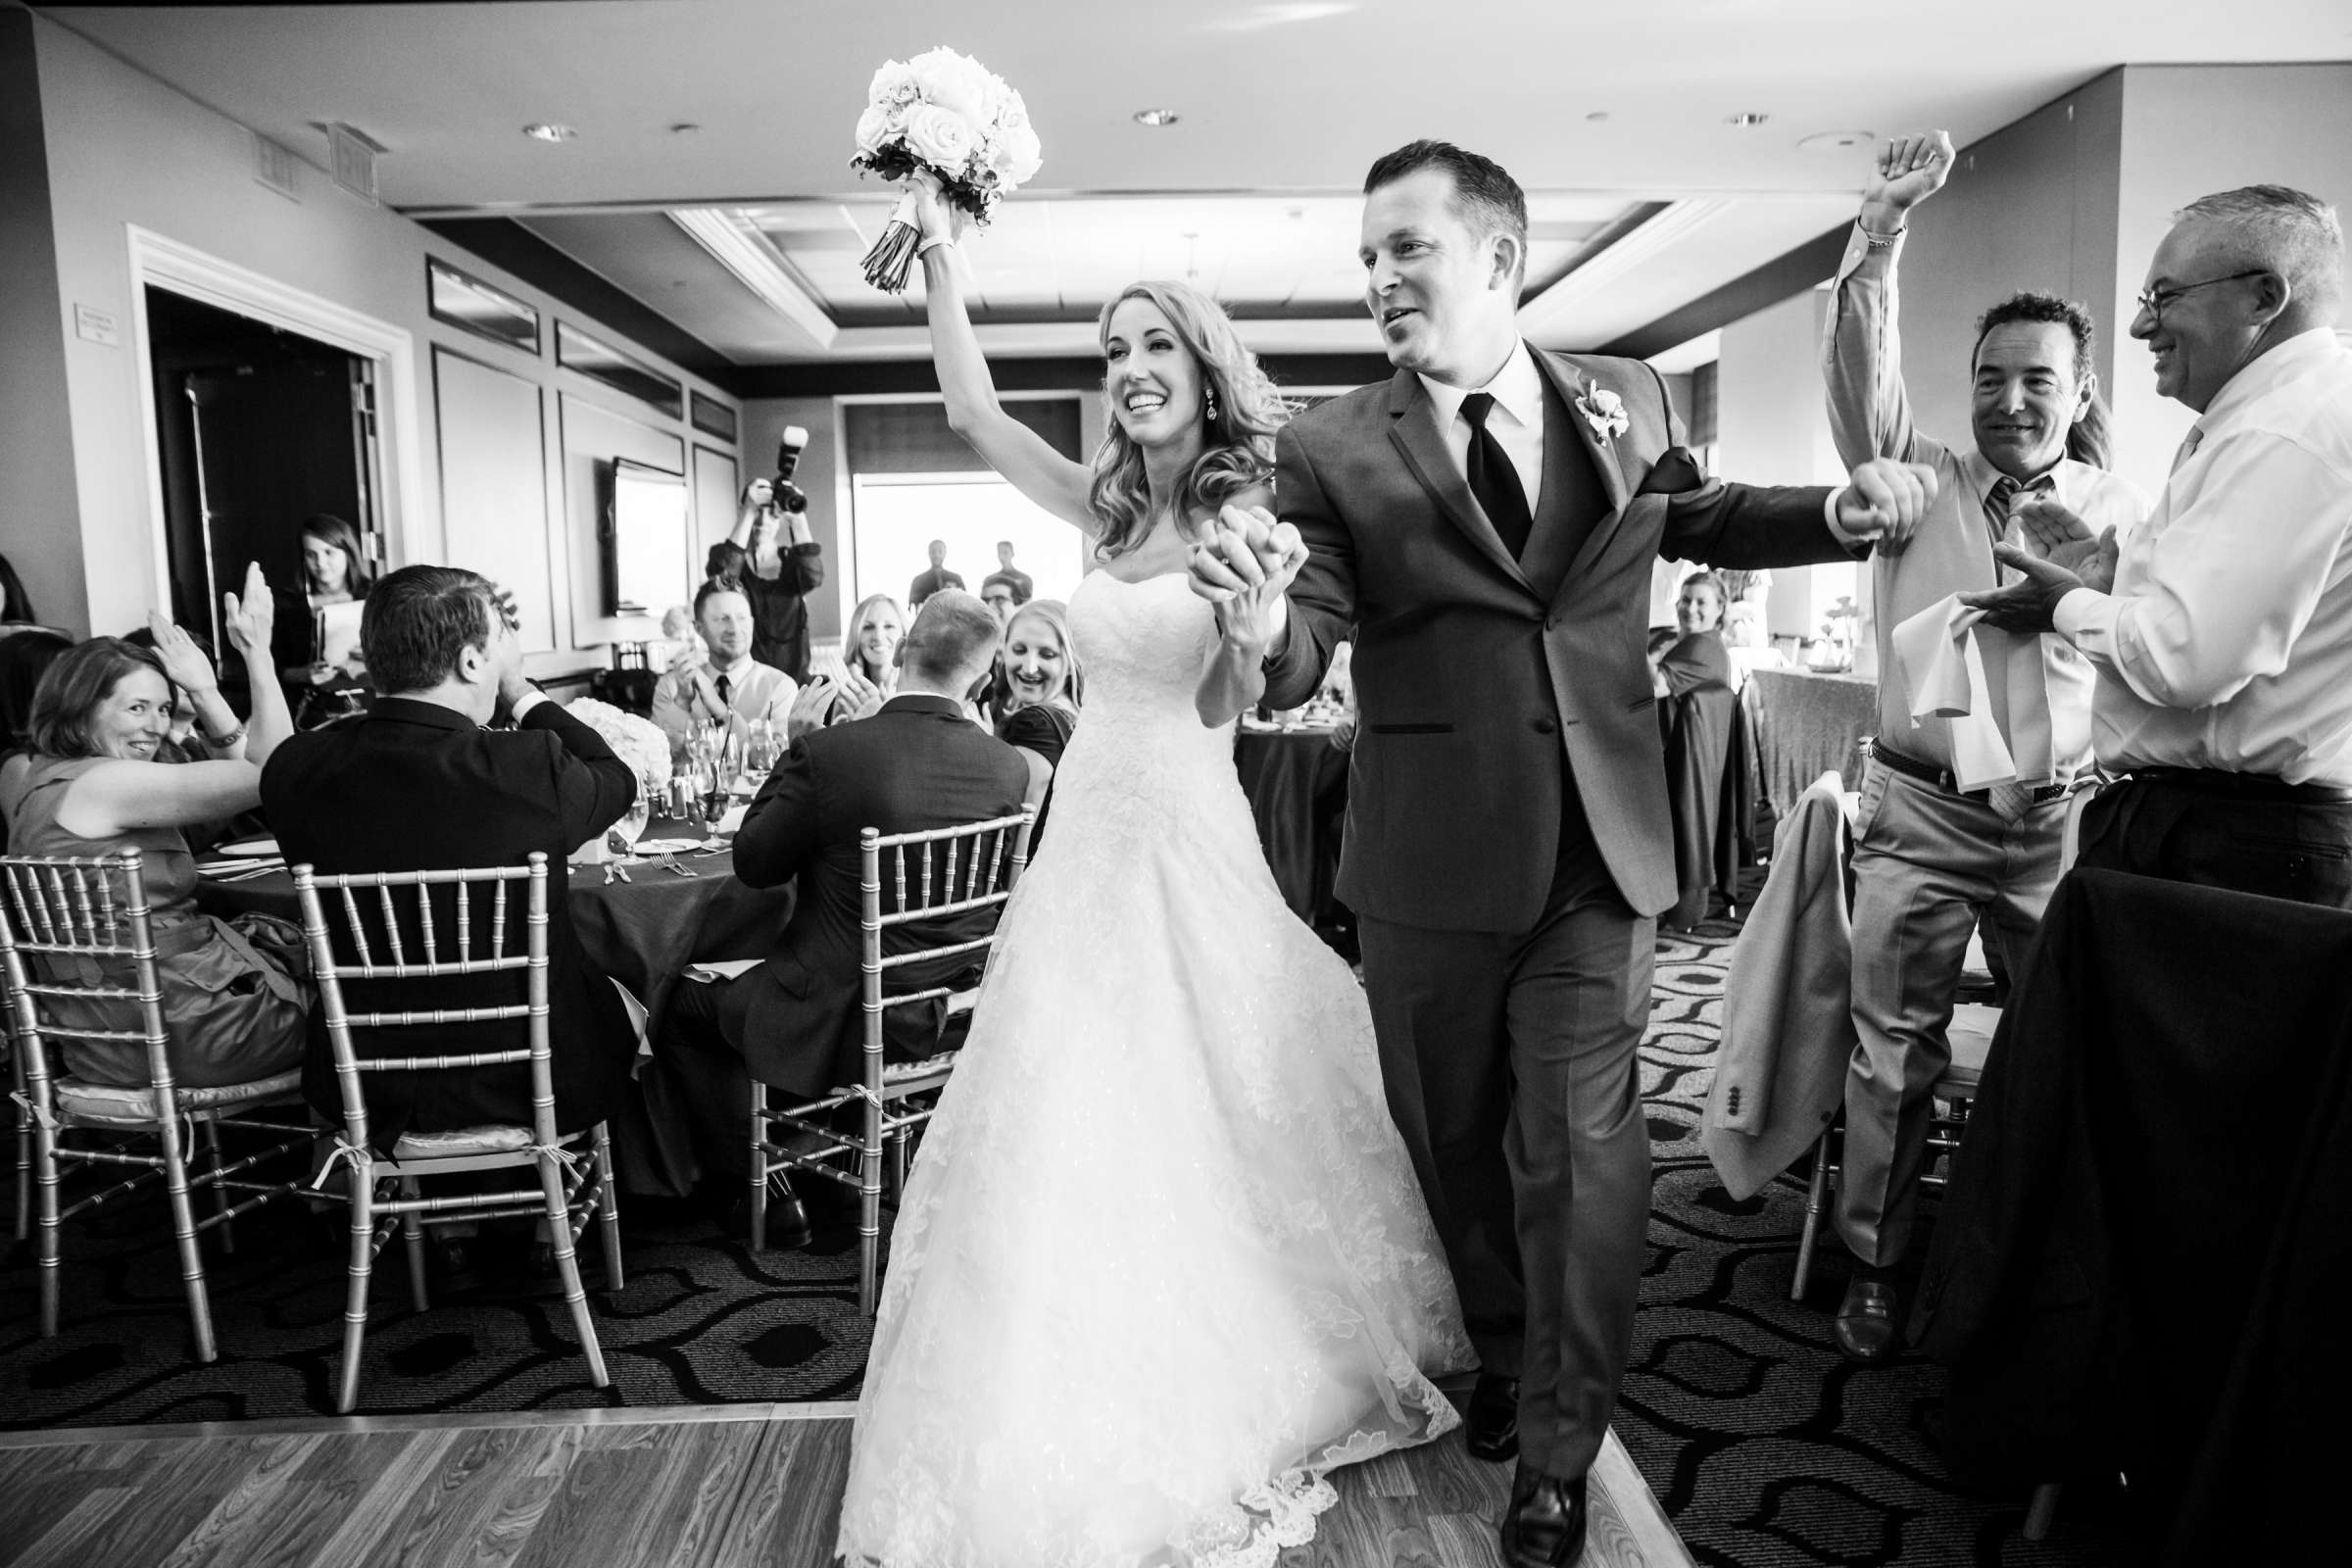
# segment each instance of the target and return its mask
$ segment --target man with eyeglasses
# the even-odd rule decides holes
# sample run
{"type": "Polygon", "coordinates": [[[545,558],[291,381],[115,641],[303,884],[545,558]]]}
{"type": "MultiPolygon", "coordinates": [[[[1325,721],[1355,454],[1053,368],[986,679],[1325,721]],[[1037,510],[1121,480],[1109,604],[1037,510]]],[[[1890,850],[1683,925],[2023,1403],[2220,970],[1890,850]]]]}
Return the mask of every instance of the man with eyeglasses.
{"type": "Polygon", "coordinates": [[[2255,185],[2204,197],[2182,209],[2154,256],[2131,332],[2153,350],[2158,390],[2198,412],[2155,512],[2123,543],[2061,511],[2040,518],[2047,561],[2004,549],[2022,583],[1971,599],[2005,628],[2058,630],[2098,667],[2093,738],[2102,769],[2123,775],[2085,812],[2080,863],[2352,909],[2352,352],[2333,330],[2344,287],[2344,240],[2334,210],[2311,195],[2278,185],[2255,185]]]}
{"type": "Polygon", "coordinates": [[[1845,464],[1880,458],[1935,466],[1939,492],[1905,550],[1876,553],[1871,564],[1881,678],[1878,729],[1862,779],[1853,859],[1852,1054],[1843,1093],[1846,1125],[1836,1223],[1856,1263],[1833,1326],[1839,1349],[1854,1360],[1881,1361],[1899,1348],[1896,1277],[1914,1226],[1935,1085],[1951,1059],[1947,1031],[1970,938],[1982,919],[2015,972],[2059,878],[2068,792],[2090,768],[2093,669],[2062,637],[2018,649],[2028,677],[2002,683],[1993,721],[2028,774],[2015,783],[1964,791],[1957,780],[1951,719],[1918,718],[1894,651],[1894,627],[1963,591],[1992,588],[2003,578],[1993,547],[2023,537],[2024,516],[2053,501],[2104,527],[2130,528],[2148,509],[2138,488],[2107,471],[2106,415],[2091,368],[2094,322],[2082,307],[2047,294],[2019,293],[1992,305],[1980,319],[1970,368],[1973,442],[1950,446],[1916,428],[1901,368],[1896,273],[1910,211],[1944,186],[1955,163],[1951,138],[1941,130],[1891,139],[1882,146],[1833,295],[1822,354],[1832,430],[1845,464]]]}

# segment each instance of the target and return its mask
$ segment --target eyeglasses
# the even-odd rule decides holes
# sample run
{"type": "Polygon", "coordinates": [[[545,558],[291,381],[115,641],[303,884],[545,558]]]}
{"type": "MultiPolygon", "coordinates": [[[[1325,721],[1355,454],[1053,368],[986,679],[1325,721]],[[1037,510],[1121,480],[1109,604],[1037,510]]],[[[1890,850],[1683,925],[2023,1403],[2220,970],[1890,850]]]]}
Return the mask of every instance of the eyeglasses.
{"type": "Polygon", "coordinates": [[[2135,297],[2138,308],[2149,317],[2152,322],[2160,323],[2165,311],[2186,293],[2227,282],[2264,275],[2267,270],[2257,269],[2160,290],[2143,290],[2135,297]]]}

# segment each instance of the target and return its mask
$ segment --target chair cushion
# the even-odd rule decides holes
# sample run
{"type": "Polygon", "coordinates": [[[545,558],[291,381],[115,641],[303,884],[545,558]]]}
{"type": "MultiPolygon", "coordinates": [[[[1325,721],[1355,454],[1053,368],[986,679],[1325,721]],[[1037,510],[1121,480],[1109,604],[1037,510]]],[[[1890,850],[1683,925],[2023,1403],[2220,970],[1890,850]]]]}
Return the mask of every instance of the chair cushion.
{"type": "Polygon", "coordinates": [[[426,1159],[470,1156],[517,1152],[532,1147],[534,1136],[530,1128],[507,1124],[488,1124],[464,1128],[406,1134],[397,1141],[392,1156],[396,1159],[426,1159]]]}
{"type": "Polygon", "coordinates": [[[924,1058],[887,1063],[884,1068],[883,1079],[885,1086],[945,1075],[952,1069],[959,1052],[946,1052],[924,1058]]]}
{"type": "MultiPolygon", "coordinates": [[[[123,1125],[152,1124],[153,1098],[151,1090],[90,1084],[68,1077],[57,1080],[54,1086],[58,1109],[74,1117],[123,1125]]],[[[191,1112],[231,1108],[299,1092],[301,1075],[298,1067],[264,1079],[229,1085],[174,1089],[181,1110],[191,1112]]]]}
{"type": "Polygon", "coordinates": [[[2001,1014],[2000,1007],[1977,1004],[1957,1004],[1947,1033],[1951,1055],[1948,1065],[1935,1087],[1935,1094],[1945,1098],[1971,1096],[1978,1087],[2001,1014]]]}

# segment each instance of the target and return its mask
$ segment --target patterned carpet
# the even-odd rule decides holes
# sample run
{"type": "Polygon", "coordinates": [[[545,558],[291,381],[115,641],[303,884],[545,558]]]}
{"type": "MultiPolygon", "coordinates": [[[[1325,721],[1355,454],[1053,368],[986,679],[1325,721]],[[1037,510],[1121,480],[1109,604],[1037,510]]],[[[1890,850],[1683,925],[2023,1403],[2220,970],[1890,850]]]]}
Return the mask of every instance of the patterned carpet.
{"type": "MultiPolygon", "coordinates": [[[[2115,1497],[2070,1490],[2050,1540],[2037,1547],[2018,1536],[2024,1499],[1971,1499],[1945,1482],[1932,1437],[1941,1371],[1918,1359],[1867,1370],[1842,1363],[1831,1343],[1829,1315],[1844,1283],[1842,1257],[1830,1243],[1805,1304],[1787,1301],[1803,1194],[1788,1180],[1740,1204],[1727,1199],[1698,1146],[1733,925],[1712,920],[1689,936],[1660,938],[1655,1005],[1642,1064],[1656,1169],[1650,1259],[1616,1430],[1698,1560],[1738,1568],[1831,1568],[1866,1564],[2104,1565],[2132,1560],[2115,1497]]],[[[361,1392],[365,1413],[854,1398],[867,1337],[855,1303],[855,1250],[844,1237],[808,1251],[754,1254],[679,1205],[624,1206],[630,1282],[598,1315],[613,1387],[590,1387],[558,1297],[519,1285],[444,1298],[423,1317],[409,1312],[397,1249],[384,1257],[361,1392]]],[[[153,1206],[136,1206],[71,1229],[62,1337],[36,1338],[32,1270],[17,1257],[0,1275],[0,1427],[35,1427],[253,1418],[325,1412],[342,1302],[340,1251],[281,1204],[241,1225],[239,1253],[208,1261],[222,1355],[209,1368],[189,1362],[175,1267],[153,1206]]]]}

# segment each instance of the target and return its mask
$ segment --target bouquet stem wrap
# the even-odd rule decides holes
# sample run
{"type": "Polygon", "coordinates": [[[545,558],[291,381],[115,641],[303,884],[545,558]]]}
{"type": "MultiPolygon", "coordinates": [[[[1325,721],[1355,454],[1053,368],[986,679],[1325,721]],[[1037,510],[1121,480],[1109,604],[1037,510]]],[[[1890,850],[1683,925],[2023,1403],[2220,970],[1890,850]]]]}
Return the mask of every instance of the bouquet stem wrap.
{"type": "Polygon", "coordinates": [[[869,284],[887,293],[897,294],[905,290],[917,254],[920,232],[915,220],[915,198],[910,190],[901,197],[876,242],[863,258],[862,267],[864,275],[869,284]]]}

